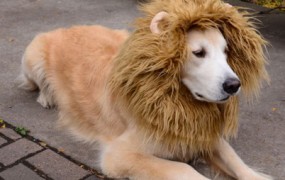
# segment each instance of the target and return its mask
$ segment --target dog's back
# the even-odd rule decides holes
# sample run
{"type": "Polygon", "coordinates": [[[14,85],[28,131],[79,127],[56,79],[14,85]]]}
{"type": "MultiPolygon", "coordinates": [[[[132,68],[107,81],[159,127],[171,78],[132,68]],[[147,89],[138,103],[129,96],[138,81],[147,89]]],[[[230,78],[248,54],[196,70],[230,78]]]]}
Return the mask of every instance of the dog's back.
{"type": "Polygon", "coordinates": [[[93,137],[98,135],[105,130],[106,121],[100,121],[103,115],[101,107],[104,102],[105,90],[108,74],[111,68],[113,59],[121,45],[126,39],[128,35],[126,31],[114,30],[99,26],[79,26],[66,29],[61,29],[37,35],[27,48],[23,57],[22,64],[22,72],[20,76],[21,82],[21,87],[28,90],[33,90],[39,87],[40,93],[37,101],[44,107],[48,108],[56,105],[60,111],[60,117],[59,124],[66,125],[80,138],[87,140],[88,138],[93,141],[97,139],[93,137]],[[94,119],[99,119],[95,123],[94,119]],[[76,131],[80,128],[80,133],[76,131]]]}

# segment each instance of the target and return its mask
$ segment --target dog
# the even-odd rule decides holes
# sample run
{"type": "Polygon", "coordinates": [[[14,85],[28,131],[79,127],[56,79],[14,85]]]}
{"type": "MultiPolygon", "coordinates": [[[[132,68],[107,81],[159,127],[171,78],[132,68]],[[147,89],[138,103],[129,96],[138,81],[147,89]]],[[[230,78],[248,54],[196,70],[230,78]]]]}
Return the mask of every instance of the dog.
{"type": "Polygon", "coordinates": [[[118,178],[168,180],[208,179],[185,162],[200,156],[233,178],[251,180],[268,180],[272,177],[257,172],[248,167],[239,157],[226,140],[235,135],[237,130],[238,94],[242,90],[247,98],[253,93],[257,93],[262,79],[266,79],[265,61],[262,47],[266,42],[257,32],[250,18],[236,9],[220,1],[212,0],[179,0],[175,1],[155,0],[141,6],[144,16],[136,21],[136,29],[131,34],[123,30],[114,30],[99,26],[77,26],[59,29],[37,35],[27,48],[23,56],[20,78],[21,82],[20,87],[27,90],[39,89],[38,102],[45,108],[56,106],[59,111],[59,125],[66,128],[78,139],[90,143],[97,142],[100,146],[99,164],[103,173],[112,178],[118,178]]]}

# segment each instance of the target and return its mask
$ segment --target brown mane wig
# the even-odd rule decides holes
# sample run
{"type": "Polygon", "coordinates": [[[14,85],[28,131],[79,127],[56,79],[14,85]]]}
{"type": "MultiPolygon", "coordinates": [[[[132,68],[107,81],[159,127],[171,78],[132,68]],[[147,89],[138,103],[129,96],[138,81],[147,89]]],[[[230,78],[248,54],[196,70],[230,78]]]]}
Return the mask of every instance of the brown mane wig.
{"type": "Polygon", "coordinates": [[[187,53],[186,39],[187,33],[191,28],[206,29],[212,27],[217,28],[222,32],[228,44],[228,61],[231,67],[240,78],[243,92],[247,98],[258,93],[260,86],[260,80],[267,79],[267,73],[265,69],[265,61],[262,47],[266,42],[257,31],[251,19],[246,12],[240,12],[235,8],[229,8],[222,1],[216,0],[155,0],[140,7],[145,15],[136,21],[136,28],[122,48],[120,52],[115,59],[115,63],[111,73],[109,87],[116,97],[119,103],[128,109],[138,127],[144,134],[146,139],[161,145],[170,151],[185,154],[191,152],[191,157],[198,154],[211,155],[213,147],[220,137],[228,138],[236,135],[238,124],[238,96],[231,97],[225,104],[220,104],[204,102],[194,99],[190,92],[181,81],[181,75],[183,66],[187,59],[187,53]],[[168,12],[169,16],[158,25],[162,31],[160,34],[153,34],[149,28],[152,18],[160,11],[168,12]]]}

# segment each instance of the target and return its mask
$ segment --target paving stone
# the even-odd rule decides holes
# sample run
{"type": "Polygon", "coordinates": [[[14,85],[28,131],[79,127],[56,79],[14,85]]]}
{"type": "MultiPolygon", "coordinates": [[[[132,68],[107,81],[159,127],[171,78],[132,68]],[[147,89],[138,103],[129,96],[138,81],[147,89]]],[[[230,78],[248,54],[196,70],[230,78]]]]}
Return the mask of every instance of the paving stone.
{"type": "Polygon", "coordinates": [[[0,133],[1,133],[7,137],[11,139],[16,140],[21,138],[22,137],[13,130],[9,128],[0,128],[0,133]]]}
{"type": "Polygon", "coordinates": [[[0,145],[1,145],[7,142],[6,140],[1,137],[0,138],[0,145]]]}
{"type": "MultiPolygon", "coordinates": [[[[101,177],[103,178],[98,177],[94,175],[90,176],[84,180],[110,180],[112,179],[105,178],[101,177]]],[[[118,180],[123,180],[123,179],[115,179],[118,180]]],[[[124,180],[127,180],[125,178],[124,180]]]]}
{"type": "MultiPolygon", "coordinates": [[[[84,180],[114,180],[110,178],[103,177],[101,178],[94,175],[90,176],[84,180]]],[[[128,180],[127,178],[116,178],[115,180],[128,180]]]]}
{"type": "Polygon", "coordinates": [[[0,162],[6,166],[13,163],[18,160],[28,155],[29,154],[33,153],[42,149],[42,147],[26,139],[21,139],[17,141],[4,147],[0,149],[0,162]]]}
{"type": "Polygon", "coordinates": [[[102,179],[94,175],[92,176],[91,176],[85,179],[86,180],[102,180],[102,179]]]}
{"type": "Polygon", "coordinates": [[[89,174],[89,172],[83,169],[67,159],[54,152],[50,150],[46,150],[26,160],[28,161],[28,162],[37,168],[42,171],[50,177],[57,180],[77,180],[84,177],[89,174]]]}
{"type": "Polygon", "coordinates": [[[13,167],[6,170],[0,173],[0,176],[6,180],[43,180],[43,178],[42,178],[33,171],[27,167],[22,164],[17,164],[19,165],[13,166],[13,167]]]}

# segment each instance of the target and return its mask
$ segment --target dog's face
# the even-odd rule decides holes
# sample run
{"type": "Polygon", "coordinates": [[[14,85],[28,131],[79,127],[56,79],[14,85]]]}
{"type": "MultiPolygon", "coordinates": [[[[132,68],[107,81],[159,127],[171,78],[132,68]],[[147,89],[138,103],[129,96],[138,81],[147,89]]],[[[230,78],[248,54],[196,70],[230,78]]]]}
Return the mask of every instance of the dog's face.
{"type": "Polygon", "coordinates": [[[240,82],[238,77],[233,71],[227,62],[227,43],[222,34],[219,30],[212,28],[203,31],[194,29],[189,32],[187,42],[188,54],[188,58],[186,64],[185,62],[184,70],[182,74],[182,81],[191,92],[195,98],[202,101],[213,102],[221,103],[226,101],[230,96],[238,93],[240,89],[240,82]]]}
{"type": "MultiPolygon", "coordinates": [[[[188,49],[188,54],[187,61],[184,66],[182,74],[182,81],[191,92],[196,99],[209,102],[222,103],[226,101],[229,97],[238,93],[240,89],[240,81],[237,75],[233,71],[227,62],[227,43],[221,32],[217,29],[213,28],[208,29],[204,30],[193,29],[188,32],[187,36],[187,40],[186,44],[188,49]]],[[[161,31],[158,24],[164,19],[168,19],[166,18],[170,15],[166,12],[163,11],[156,14],[152,20],[150,26],[151,32],[158,35],[161,31]]]]}

